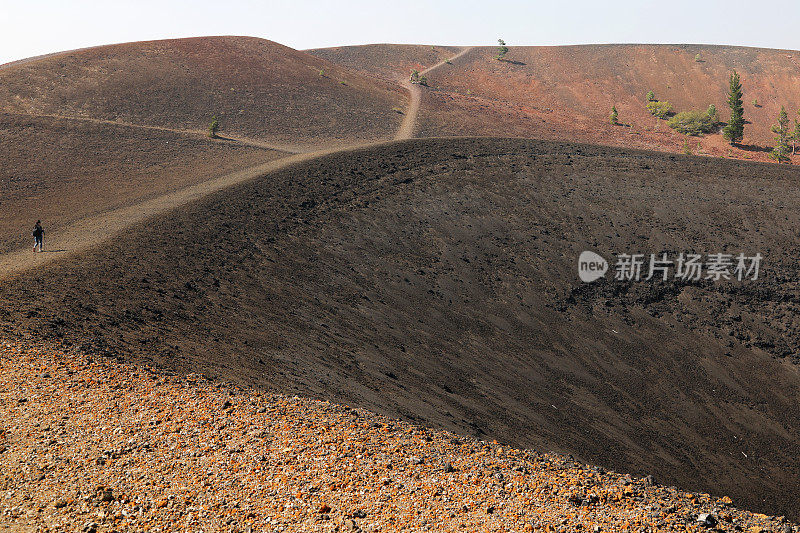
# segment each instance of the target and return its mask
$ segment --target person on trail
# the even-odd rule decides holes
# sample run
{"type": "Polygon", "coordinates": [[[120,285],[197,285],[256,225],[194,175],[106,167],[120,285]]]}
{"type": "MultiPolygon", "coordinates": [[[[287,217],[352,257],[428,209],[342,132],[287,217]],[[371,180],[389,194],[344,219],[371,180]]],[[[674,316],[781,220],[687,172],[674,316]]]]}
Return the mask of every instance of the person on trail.
{"type": "Polygon", "coordinates": [[[32,234],[35,240],[34,248],[34,252],[36,252],[38,246],[38,251],[41,252],[43,251],[43,245],[44,231],[40,220],[37,220],[32,234]]]}

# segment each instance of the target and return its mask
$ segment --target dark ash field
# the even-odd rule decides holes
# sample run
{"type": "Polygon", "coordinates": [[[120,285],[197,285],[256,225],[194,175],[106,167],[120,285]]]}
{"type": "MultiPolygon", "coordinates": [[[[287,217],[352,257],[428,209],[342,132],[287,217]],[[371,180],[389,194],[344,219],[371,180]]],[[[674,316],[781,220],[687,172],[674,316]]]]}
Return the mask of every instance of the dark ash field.
{"type": "Polygon", "coordinates": [[[566,143],[495,139],[439,139],[407,141],[337,154],[299,164],[214,195],[135,228],[98,250],[18,277],[0,285],[0,321],[4,332],[58,341],[96,355],[161,363],[179,372],[201,372],[245,383],[369,408],[406,419],[517,445],[571,453],[582,460],[637,474],[654,474],[659,482],[732,496],[737,504],[773,514],[799,515],[798,368],[792,360],[797,351],[798,170],[791,168],[566,143]],[[608,279],[586,286],[577,277],[577,255],[587,248],[601,254],[679,252],[759,252],[765,257],[760,280],[740,283],[623,283],[608,279]]]}

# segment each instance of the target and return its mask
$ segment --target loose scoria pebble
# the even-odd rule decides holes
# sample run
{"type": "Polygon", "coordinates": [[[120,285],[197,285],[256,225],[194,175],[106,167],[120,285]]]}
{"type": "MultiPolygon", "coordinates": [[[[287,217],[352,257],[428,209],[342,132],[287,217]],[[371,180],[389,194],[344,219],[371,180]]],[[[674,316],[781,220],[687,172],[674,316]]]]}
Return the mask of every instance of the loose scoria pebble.
{"type": "Polygon", "coordinates": [[[7,339],[0,341],[0,446],[3,450],[0,474],[0,530],[54,532],[279,531],[486,531],[509,532],[532,531],[706,531],[713,517],[716,530],[791,532],[794,526],[784,520],[734,509],[731,500],[656,485],[651,477],[639,479],[581,464],[562,456],[515,449],[446,432],[434,431],[348,407],[210,382],[196,374],[179,376],[154,368],[130,365],[111,359],[90,360],[83,355],[7,339]]]}

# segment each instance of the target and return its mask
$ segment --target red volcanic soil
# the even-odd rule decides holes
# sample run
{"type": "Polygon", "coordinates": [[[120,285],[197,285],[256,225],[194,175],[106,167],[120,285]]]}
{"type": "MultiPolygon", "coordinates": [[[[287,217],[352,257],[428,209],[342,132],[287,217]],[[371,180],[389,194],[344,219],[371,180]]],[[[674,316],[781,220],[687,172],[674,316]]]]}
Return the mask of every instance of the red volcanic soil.
{"type": "Polygon", "coordinates": [[[395,81],[399,78],[407,78],[414,69],[421,71],[456,54],[460,47],[393,44],[382,44],[378,45],[346,46],[306,50],[309,54],[349,68],[367,75],[377,76],[387,80],[395,81]]]}
{"type": "Polygon", "coordinates": [[[140,202],[164,193],[213,178],[230,171],[258,164],[287,154],[280,152],[234,142],[209,139],[203,136],[90,122],[22,115],[0,114],[0,160],[0,253],[30,244],[32,226],[36,219],[42,219],[48,232],[54,235],[63,227],[89,216],[140,202]]]}
{"type": "MultiPolygon", "coordinates": [[[[526,137],[571,140],[679,152],[684,150],[685,137],[672,131],[664,121],[653,118],[645,108],[645,94],[652,89],[658,99],[672,102],[674,111],[705,110],[711,104],[716,105],[722,121],[728,118],[726,95],[729,72],[734,69],[740,73],[744,89],[746,128],[743,148],[732,148],[719,134],[688,138],[692,153],[769,161],[766,151],[774,144],[770,126],[775,123],[781,106],[785,105],[791,119],[796,118],[800,98],[800,53],[794,51],[706,45],[588,45],[583,46],[511,47],[506,61],[496,61],[496,47],[479,47],[428,75],[430,88],[425,89],[417,133],[418,137],[461,135],[526,137]],[[618,108],[621,126],[611,126],[608,118],[613,104],[618,108]],[[758,99],[759,108],[751,103],[758,99]]],[[[407,65],[418,61],[425,47],[401,48],[387,44],[311,51],[317,55],[348,65],[361,62],[374,70],[384,63],[407,65]],[[390,59],[393,53],[406,55],[402,58],[390,59]]]]}
{"type": "Polygon", "coordinates": [[[220,118],[223,133],[302,145],[333,141],[349,142],[392,137],[402,117],[392,109],[403,107],[407,95],[395,84],[364,76],[326,61],[267,40],[243,37],[204,37],[111,45],[63,53],[9,65],[0,70],[0,111],[20,113],[67,115],[184,129],[206,129],[213,114],[220,118]]]}

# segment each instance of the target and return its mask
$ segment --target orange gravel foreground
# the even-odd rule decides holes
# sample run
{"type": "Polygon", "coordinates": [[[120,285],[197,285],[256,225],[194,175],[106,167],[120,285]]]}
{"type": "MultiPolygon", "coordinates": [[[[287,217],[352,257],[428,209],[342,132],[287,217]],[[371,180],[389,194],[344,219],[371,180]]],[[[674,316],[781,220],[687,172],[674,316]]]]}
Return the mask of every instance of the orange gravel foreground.
{"type": "Polygon", "coordinates": [[[782,518],[738,511],[729,499],[690,493],[576,463],[565,457],[512,449],[449,433],[428,430],[350,407],[241,389],[195,375],[178,377],[156,370],[5,341],[0,343],[0,459],[0,531],[633,531],[798,531],[782,518]],[[696,521],[702,513],[713,513],[704,526],[696,521]]]}

